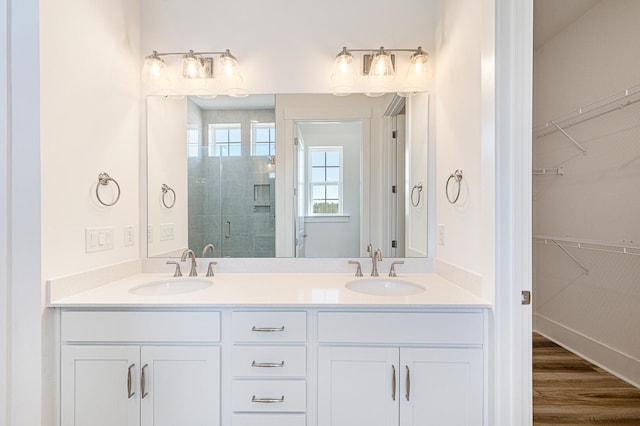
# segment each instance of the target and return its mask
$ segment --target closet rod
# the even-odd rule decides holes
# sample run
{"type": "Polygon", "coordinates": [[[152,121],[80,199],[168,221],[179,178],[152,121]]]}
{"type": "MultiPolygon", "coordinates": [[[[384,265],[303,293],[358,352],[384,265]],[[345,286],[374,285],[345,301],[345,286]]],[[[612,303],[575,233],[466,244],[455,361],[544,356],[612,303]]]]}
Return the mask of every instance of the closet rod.
{"type": "Polygon", "coordinates": [[[535,175],[557,175],[564,176],[564,167],[560,167],[556,168],[536,168],[532,169],[532,174],[535,175]]]}
{"type": "Polygon", "coordinates": [[[640,83],[622,91],[583,106],[578,109],[563,116],[546,122],[533,128],[533,132],[537,134],[537,138],[543,137],[561,130],[555,126],[559,125],[565,130],[571,127],[589,120],[594,119],[634,104],[640,102],[640,83]]]}
{"type": "Polygon", "coordinates": [[[540,244],[552,244],[560,247],[573,248],[604,252],[610,253],[636,256],[640,256],[640,247],[636,246],[612,244],[608,242],[588,241],[575,239],[564,237],[560,237],[541,235],[535,235],[533,238],[534,242],[540,244]]]}

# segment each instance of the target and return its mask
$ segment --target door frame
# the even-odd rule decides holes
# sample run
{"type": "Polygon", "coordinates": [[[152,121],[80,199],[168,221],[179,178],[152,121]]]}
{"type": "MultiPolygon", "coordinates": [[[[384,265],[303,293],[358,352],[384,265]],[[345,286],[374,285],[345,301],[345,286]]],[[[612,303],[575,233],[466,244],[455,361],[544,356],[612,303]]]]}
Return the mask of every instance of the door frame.
{"type": "Polygon", "coordinates": [[[532,137],[531,133],[532,115],[533,0],[485,0],[485,14],[493,9],[495,50],[493,80],[495,87],[495,214],[495,305],[493,321],[493,374],[490,381],[490,394],[494,396],[489,423],[497,425],[523,425],[532,424],[531,305],[525,306],[521,304],[521,291],[530,291],[532,280],[531,218],[532,200],[532,137]]]}

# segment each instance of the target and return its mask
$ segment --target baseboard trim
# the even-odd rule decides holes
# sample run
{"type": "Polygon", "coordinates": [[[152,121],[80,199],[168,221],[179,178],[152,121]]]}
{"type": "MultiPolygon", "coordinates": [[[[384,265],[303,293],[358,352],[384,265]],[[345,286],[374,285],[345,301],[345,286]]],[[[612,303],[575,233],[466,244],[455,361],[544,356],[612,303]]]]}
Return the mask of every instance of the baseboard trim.
{"type": "Polygon", "coordinates": [[[640,388],[640,360],[634,358],[565,326],[540,314],[534,314],[534,331],[542,335],[550,340],[621,379],[633,386],[640,388]]]}

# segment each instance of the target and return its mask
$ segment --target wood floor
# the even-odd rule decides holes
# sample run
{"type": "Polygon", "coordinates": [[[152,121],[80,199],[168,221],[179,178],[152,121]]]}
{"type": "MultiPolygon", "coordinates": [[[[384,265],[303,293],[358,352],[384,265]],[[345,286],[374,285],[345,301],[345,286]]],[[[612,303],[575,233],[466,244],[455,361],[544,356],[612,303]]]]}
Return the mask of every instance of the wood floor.
{"type": "Polygon", "coordinates": [[[588,424],[611,425],[633,425],[640,426],[640,389],[634,387],[557,345],[534,332],[533,339],[533,409],[535,425],[581,425],[588,424]]]}

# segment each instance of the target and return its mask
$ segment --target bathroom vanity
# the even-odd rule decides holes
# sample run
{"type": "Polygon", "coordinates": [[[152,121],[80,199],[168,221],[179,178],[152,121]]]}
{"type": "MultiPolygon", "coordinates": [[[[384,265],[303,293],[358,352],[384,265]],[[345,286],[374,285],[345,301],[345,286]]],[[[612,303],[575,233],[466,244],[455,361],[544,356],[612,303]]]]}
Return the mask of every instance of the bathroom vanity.
{"type": "Polygon", "coordinates": [[[183,278],[174,282],[159,274],[140,274],[105,285],[49,301],[60,315],[61,393],[61,425],[166,425],[283,426],[420,425],[429,424],[486,425],[487,337],[489,303],[431,273],[406,276],[401,278],[425,289],[422,293],[406,296],[375,296],[352,291],[344,286],[355,278],[347,274],[228,274],[206,279],[183,278]],[[190,280],[210,281],[212,285],[183,293],[173,285],[190,280]],[[138,289],[164,281],[174,294],[142,294],[138,289]]]}

